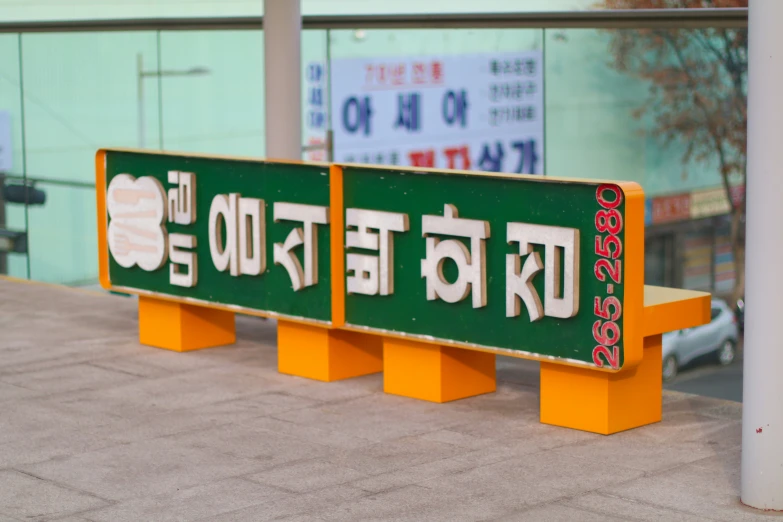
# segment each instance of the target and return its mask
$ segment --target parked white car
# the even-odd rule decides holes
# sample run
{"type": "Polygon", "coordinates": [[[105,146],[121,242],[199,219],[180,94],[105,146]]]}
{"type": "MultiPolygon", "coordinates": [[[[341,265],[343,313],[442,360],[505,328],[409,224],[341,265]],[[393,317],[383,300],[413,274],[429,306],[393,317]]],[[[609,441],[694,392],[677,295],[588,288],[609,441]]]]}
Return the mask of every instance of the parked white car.
{"type": "Polygon", "coordinates": [[[705,354],[714,353],[720,365],[730,365],[736,358],[738,335],[738,327],[735,315],[724,300],[714,299],[711,306],[711,320],[708,324],[693,328],[663,334],[662,347],[663,360],[662,375],[664,381],[669,381],[676,376],[680,367],[705,354]]]}

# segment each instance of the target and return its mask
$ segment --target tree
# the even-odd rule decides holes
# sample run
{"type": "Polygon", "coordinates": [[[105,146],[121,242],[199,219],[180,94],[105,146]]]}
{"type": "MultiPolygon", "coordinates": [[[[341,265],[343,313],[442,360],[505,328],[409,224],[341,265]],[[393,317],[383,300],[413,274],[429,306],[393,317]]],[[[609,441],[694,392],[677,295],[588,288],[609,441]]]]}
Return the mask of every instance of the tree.
{"type": "MultiPolygon", "coordinates": [[[[682,162],[717,160],[722,181],[731,206],[731,244],[735,265],[735,284],[732,297],[736,301],[744,292],[745,242],[745,193],[736,199],[731,197],[730,186],[734,184],[745,186],[746,172],[748,37],[747,28],[705,28],[671,29],[650,28],[629,30],[615,30],[611,32],[610,52],[613,68],[649,83],[650,95],[646,103],[634,111],[634,116],[652,121],[652,133],[665,143],[681,142],[686,146],[682,162]]],[[[599,6],[609,9],[713,8],[748,7],[748,0],[603,0],[599,6]]]]}

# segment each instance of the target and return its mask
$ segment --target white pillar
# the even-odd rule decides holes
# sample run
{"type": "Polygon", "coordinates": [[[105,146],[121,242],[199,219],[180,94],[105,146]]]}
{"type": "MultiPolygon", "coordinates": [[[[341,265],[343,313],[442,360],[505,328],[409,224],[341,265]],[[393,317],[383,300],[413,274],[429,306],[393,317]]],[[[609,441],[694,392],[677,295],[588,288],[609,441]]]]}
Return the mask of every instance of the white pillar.
{"type": "Polygon", "coordinates": [[[783,178],[780,168],[780,151],[783,140],[783,96],[780,91],[783,80],[783,2],[776,0],[753,0],[750,5],[749,24],[748,153],[746,273],[746,303],[742,437],[741,498],[746,505],[761,509],[783,510],[783,326],[783,269],[781,265],[783,254],[783,178]]]}
{"type": "Polygon", "coordinates": [[[300,0],[264,0],[263,26],[264,40],[265,122],[266,158],[300,160],[302,156],[301,149],[302,141],[301,120],[301,51],[300,47],[301,25],[300,0]]]}

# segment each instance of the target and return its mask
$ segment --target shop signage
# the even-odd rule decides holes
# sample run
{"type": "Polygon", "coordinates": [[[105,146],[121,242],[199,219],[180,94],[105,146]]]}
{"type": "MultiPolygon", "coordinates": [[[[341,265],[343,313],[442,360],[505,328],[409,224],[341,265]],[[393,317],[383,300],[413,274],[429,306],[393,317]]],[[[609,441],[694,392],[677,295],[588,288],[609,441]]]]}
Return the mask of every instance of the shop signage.
{"type": "Polygon", "coordinates": [[[676,221],[686,220],[690,218],[690,205],[691,201],[690,194],[678,194],[678,195],[654,198],[652,201],[652,224],[658,224],[676,221]]]}
{"type": "Polygon", "coordinates": [[[640,360],[642,352],[642,319],[643,194],[635,183],[608,183],[510,175],[258,161],[102,150],[98,155],[99,232],[101,280],[104,287],[147,296],[299,321],[330,328],[351,329],[581,366],[616,370],[640,360]]]}
{"type": "Polygon", "coordinates": [[[544,148],[543,59],[541,51],[461,55],[336,59],[331,60],[331,119],[334,136],[334,158],[339,162],[384,164],[529,174],[543,174],[544,148]]]}
{"type": "Polygon", "coordinates": [[[722,187],[714,189],[695,191],[690,194],[691,203],[690,208],[690,215],[691,219],[697,219],[730,213],[731,209],[731,204],[726,194],[726,192],[722,187]]]}
{"type": "Polygon", "coordinates": [[[699,219],[721,215],[730,214],[732,205],[739,205],[744,197],[745,187],[740,185],[730,187],[729,193],[731,198],[731,204],[727,198],[725,189],[721,187],[653,198],[648,200],[649,216],[646,222],[647,225],[654,225],[692,219],[699,219]]]}

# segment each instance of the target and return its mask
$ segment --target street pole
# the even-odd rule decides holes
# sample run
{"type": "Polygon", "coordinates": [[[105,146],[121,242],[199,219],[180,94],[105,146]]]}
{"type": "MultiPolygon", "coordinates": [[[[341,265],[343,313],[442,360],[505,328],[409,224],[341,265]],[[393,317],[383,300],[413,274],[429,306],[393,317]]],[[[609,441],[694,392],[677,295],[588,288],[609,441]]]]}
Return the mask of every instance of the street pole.
{"type": "Polygon", "coordinates": [[[300,160],[302,156],[301,103],[302,84],[301,79],[301,23],[300,0],[264,0],[263,26],[264,40],[265,124],[266,158],[300,160]]]}
{"type": "MultiPolygon", "coordinates": [[[[4,195],[5,176],[3,172],[0,172],[0,229],[6,228],[6,217],[4,195]]],[[[7,253],[3,252],[0,252],[0,275],[7,275],[8,271],[7,264],[7,253]]]]}
{"type": "Polygon", "coordinates": [[[783,98],[779,90],[783,80],[783,33],[780,29],[783,19],[783,2],[772,0],[752,0],[749,12],[749,65],[747,155],[746,311],[743,380],[741,502],[755,508],[769,510],[783,510],[783,329],[780,325],[783,314],[783,271],[779,263],[783,255],[783,234],[779,231],[783,221],[783,176],[779,173],[780,145],[783,140],[783,98]]]}
{"type": "Polygon", "coordinates": [[[145,140],[145,124],[144,89],[143,56],[140,52],[137,55],[137,108],[138,140],[138,148],[144,148],[145,140]]]}

